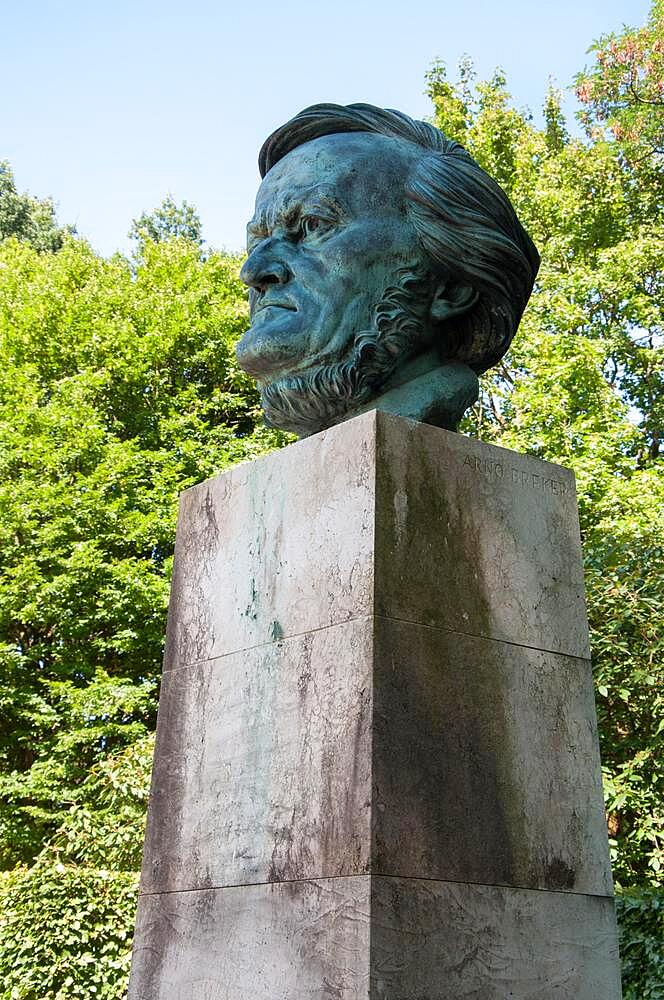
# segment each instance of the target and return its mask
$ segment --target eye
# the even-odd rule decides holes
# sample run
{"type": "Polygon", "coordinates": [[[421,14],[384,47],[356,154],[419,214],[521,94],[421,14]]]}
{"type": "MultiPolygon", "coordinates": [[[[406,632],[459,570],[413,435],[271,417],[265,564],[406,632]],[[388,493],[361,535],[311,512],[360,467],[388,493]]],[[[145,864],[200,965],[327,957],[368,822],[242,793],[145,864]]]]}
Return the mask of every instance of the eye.
{"type": "Polygon", "coordinates": [[[331,220],[315,215],[308,215],[301,218],[300,227],[303,237],[318,236],[328,231],[334,226],[331,220]]]}

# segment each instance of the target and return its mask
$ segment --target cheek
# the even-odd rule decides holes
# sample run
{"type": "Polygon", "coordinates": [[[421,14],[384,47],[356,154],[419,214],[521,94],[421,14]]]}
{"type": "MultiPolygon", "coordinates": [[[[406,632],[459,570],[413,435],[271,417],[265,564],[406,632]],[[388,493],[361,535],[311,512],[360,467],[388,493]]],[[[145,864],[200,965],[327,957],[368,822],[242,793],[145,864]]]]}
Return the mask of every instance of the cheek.
{"type": "Polygon", "coordinates": [[[416,264],[422,256],[416,234],[411,226],[400,221],[372,220],[365,225],[354,227],[346,232],[340,240],[323,255],[328,257],[326,264],[335,274],[345,287],[370,286],[382,288],[393,282],[397,270],[416,264]]]}
{"type": "Polygon", "coordinates": [[[317,248],[302,248],[292,263],[296,283],[300,286],[303,311],[315,310],[321,322],[330,316],[340,322],[364,325],[387,288],[394,284],[400,270],[418,264],[420,253],[415,232],[401,221],[370,219],[352,226],[317,248]]]}

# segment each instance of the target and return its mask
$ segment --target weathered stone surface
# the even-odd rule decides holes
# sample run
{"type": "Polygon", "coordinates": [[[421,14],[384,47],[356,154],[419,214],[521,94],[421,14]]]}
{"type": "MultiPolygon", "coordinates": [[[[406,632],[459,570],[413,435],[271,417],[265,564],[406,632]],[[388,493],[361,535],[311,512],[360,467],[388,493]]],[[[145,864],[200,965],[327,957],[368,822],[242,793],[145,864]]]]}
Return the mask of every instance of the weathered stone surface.
{"type": "Polygon", "coordinates": [[[180,507],[164,670],[211,658],[369,614],[373,604],[373,564],[375,481],[373,414],[348,424],[345,430],[336,429],[251,462],[240,465],[183,493],[180,507]]]}
{"type": "Polygon", "coordinates": [[[370,885],[367,878],[354,877],[307,882],[269,884],[140,897],[128,1000],[310,1000],[327,997],[342,1000],[369,998],[370,885]]]}
{"type": "Polygon", "coordinates": [[[313,997],[377,1000],[616,1000],[620,997],[607,845],[601,793],[573,479],[566,470],[375,411],[186,492],[181,510],[130,1000],[309,1000],[313,997]]]}
{"type": "Polygon", "coordinates": [[[414,422],[373,411],[264,458],[237,467],[182,494],[164,670],[374,613],[584,657],[589,656],[574,481],[568,470],[414,422]]]}
{"type": "Polygon", "coordinates": [[[590,664],[585,660],[409,623],[378,619],[374,652],[372,772],[373,778],[371,871],[384,874],[605,894],[612,893],[590,664]]]}
{"type": "Polygon", "coordinates": [[[141,897],[128,1000],[311,1000],[316,997],[338,1000],[530,1000],[620,1000],[613,901],[581,894],[544,892],[377,876],[356,877],[241,887],[141,897]]]}
{"type": "Polygon", "coordinates": [[[371,1000],[546,1000],[620,1000],[621,992],[613,900],[604,897],[419,880],[371,877],[371,1000]]]}
{"type": "Polygon", "coordinates": [[[186,889],[357,873],[369,870],[371,843],[371,717],[373,628],[371,618],[362,618],[164,674],[160,702],[158,741],[145,846],[142,885],[144,891],[186,889]]]}
{"type": "Polygon", "coordinates": [[[435,428],[379,413],[377,417],[375,603],[376,614],[588,658],[588,634],[574,477],[567,469],[435,428]]]}
{"type": "Polygon", "coordinates": [[[606,894],[611,893],[590,665],[585,660],[403,622],[366,617],[166,673],[162,685],[158,741],[143,871],[143,891],[155,892],[372,872],[606,894]]]}

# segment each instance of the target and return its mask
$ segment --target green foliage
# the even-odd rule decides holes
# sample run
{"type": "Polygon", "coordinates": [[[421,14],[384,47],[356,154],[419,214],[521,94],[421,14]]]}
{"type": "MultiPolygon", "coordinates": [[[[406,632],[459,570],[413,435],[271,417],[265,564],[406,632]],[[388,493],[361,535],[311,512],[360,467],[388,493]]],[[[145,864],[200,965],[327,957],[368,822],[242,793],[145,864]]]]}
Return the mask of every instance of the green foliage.
{"type": "Polygon", "coordinates": [[[632,165],[664,155],[664,0],[654,0],[647,24],[638,30],[627,28],[621,33],[604,35],[591,48],[596,60],[593,66],[577,76],[577,95],[584,106],[578,116],[590,135],[596,137],[609,133],[622,143],[622,147],[632,165]]]}
{"type": "Polygon", "coordinates": [[[107,754],[142,738],[153,727],[178,494],[182,489],[274,443],[278,438],[256,428],[258,410],[253,385],[236,367],[232,345],[247,321],[244,294],[236,275],[237,261],[217,254],[202,262],[196,245],[183,239],[145,245],[137,268],[120,256],[103,261],[84,243],[70,238],[57,254],[41,255],[28,245],[11,239],[0,245],[0,643],[0,701],[5,721],[0,731],[0,857],[8,864],[32,859],[57,824],[85,773],[107,754]]]}
{"type": "Polygon", "coordinates": [[[140,247],[149,241],[160,242],[176,237],[184,238],[200,245],[202,241],[202,226],[201,221],[194,207],[184,201],[179,206],[169,194],[152,213],[144,213],[132,223],[129,233],[130,238],[135,239],[140,247]]]}
{"type": "MultiPolygon", "coordinates": [[[[118,753],[103,757],[71,792],[72,804],[61,817],[60,826],[30,868],[22,864],[0,875],[0,954],[0,1000],[67,1000],[76,996],[119,1000],[124,997],[130,965],[131,946],[154,738],[150,734],[137,740],[118,753]]],[[[49,772],[44,777],[44,792],[51,788],[49,772]]],[[[87,700],[94,709],[95,695],[87,700]]]]}
{"type": "Polygon", "coordinates": [[[439,63],[428,76],[436,124],[463,144],[508,192],[543,257],[537,285],[513,347],[503,363],[484,378],[481,401],[463,427],[468,433],[575,469],[587,569],[588,596],[610,837],[616,884],[625,887],[659,882],[664,861],[663,775],[658,763],[664,749],[664,639],[662,632],[664,503],[661,445],[664,422],[664,201],[657,196],[660,180],[656,163],[634,165],[618,135],[594,135],[586,141],[571,138],[554,89],[547,94],[543,129],[511,106],[503,75],[498,72],[489,82],[475,84],[471,67],[464,61],[457,84],[451,84],[439,63]]]}
{"type": "Polygon", "coordinates": [[[105,1000],[122,1000],[125,994],[131,954],[131,931],[135,913],[138,879],[135,873],[41,863],[31,868],[19,867],[0,875],[0,1000],[66,1000],[95,997],[105,1000]]]}
{"type": "Polygon", "coordinates": [[[57,856],[57,861],[97,868],[111,866],[114,870],[138,871],[141,865],[142,845],[154,747],[154,734],[149,734],[138,739],[119,752],[105,757],[91,769],[76,789],[70,809],[61,817],[60,826],[41,856],[57,856]]]}
{"type": "Polygon", "coordinates": [[[664,939],[664,892],[660,889],[629,895],[619,895],[616,900],[620,934],[620,945],[623,979],[623,1000],[660,1000],[664,994],[664,950],[662,946],[664,939]]]}
{"type": "MultiPolygon", "coordinates": [[[[664,750],[664,636],[661,610],[664,605],[664,480],[661,447],[664,425],[664,203],[661,164],[663,7],[657,0],[647,29],[598,43],[596,66],[578,79],[588,140],[571,139],[556,92],[550,88],[545,104],[543,129],[511,106],[502,74],[474,87],[472,68],[464,61],[457,84],[451,84],[439,64],[428,77],[437,124],[463,144],[506,189],[543,256],[536,289],[512,349],[498,369],[484,377],[480,402],[464,425],[468,433],[572,467],[576,473],[586,565],[586,579],[609,836],[617,887],[658,886],[664,866],[664,775],[660,764],[664,750]]],[[[658,892],[632,889],[618,900],[625,1000],[648,1000],[664,996],[664,898],[658,892]]]]}
{"type": "Polygon", "coordinates": [[[664,632],[661,627],[661,610],[664,597],[664,478],[662,474],[658,464],[636,469],[631,476],[617,479],[608,487],[596,519],[589,510],[586,532],[587,595],[592,636],[606,802],[615,880],[622,886],[661,884],[664,855],[663,780],[661,762],[664,744],[664,632]]]}
{"type": "Polygon", "coordinates": [[[19,194],[16,188],[13,173],[7,161],[0,161],[0,240],[13,237],[26,241],[40,251],[55,251],[61,247],[66,236],[73,232],[73,227],[58,227],[53,203],[51,199],[37,199],[27,194],[19,194]]]}
{"type": "Polygon", "coordinates": [[[234,344],[248,322],[245,290],[237,278],[238,260],[213,252],[203,260],[196,239],[143,240],[137,260],[99,258],[85,242],[68,237],[57,252],[45,255],[16,237],[0,243],[0,754],[0,864],[15,870],[4,879],[8,923],[0,940],[0,967],[9,991],[1,996],[50,1000],[72,996],[121,997],[124,987],[147,796],[178,496],[188,486],[282,442],[284,437],[263,428],[254,384],[235,365],[234,344]]]}
{"type": "MultiPolygon", "coordinates": [[[[125,991],[145,811],[178,495],[183,488],[287,440],[261,427],[256,388],[235,364],[234,343],[246,326],[246,303],[235,260],[220,253],[201,254],[201,223],[191,206],[170,200],[132,225],[137,256],[103,258],[56,226],[52,203],[18,195],[8,166],[0,167],[0,630],[0,867],[11,869],[0,876],[0,1000],[60,1000],[83,995],[115,1000],[125,991]]],[[[658,884],[664,860],[661,757],[664,745],[664,638],[662,634],[664,506],[661,445],[664,420],[663,239],[662,173],[658,139],[657,61],[662,55],[661,0],[656,0],[648,28],[598,42],[596,64],[578,79],[588,137],[572,139],[554,88],[547,93],[542,129],[512,105],[503,73],[478,83],[467,58],[453,84],[439,62],[427,76],[436,123],[465,146],[506,189],[544,257],[535,293],[508,358],[483,380],[481,401],[465,421],[465,432],[569,466],[577,473],[609,828],[616,881],[621,888],[658,884]]],[[[662,896],[645,888],[619,897],[626,1000],[662,996],[662,896]]]]}

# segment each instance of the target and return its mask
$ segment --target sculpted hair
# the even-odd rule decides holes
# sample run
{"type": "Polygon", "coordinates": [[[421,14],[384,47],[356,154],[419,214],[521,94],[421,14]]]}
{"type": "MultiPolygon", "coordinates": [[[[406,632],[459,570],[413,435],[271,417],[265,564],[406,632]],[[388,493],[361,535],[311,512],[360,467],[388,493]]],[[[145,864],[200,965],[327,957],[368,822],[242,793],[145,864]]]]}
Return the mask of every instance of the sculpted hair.
{"type": "Polygon", "coordinates": [[[405,140],[421,148],[422,153],[406,182],[409,213],[434,270],[455,283],[471,285],[478,293],[478,300],[467,313],[441,323],[438,345],[442,360],[464,361],[479,374],[493,365],[507,352],[533,287],[540,260],[537,250],[520,223],[504,190],[483,170],[459,143],[451,140],[433,126],[399,112],[363,104],[348,105],[320,104],[308,107],[269,136],[259,153],[259,167],[262,177],[289,152],[308,141],[327,135],[350,132],[372,133],[405,140]]]}

